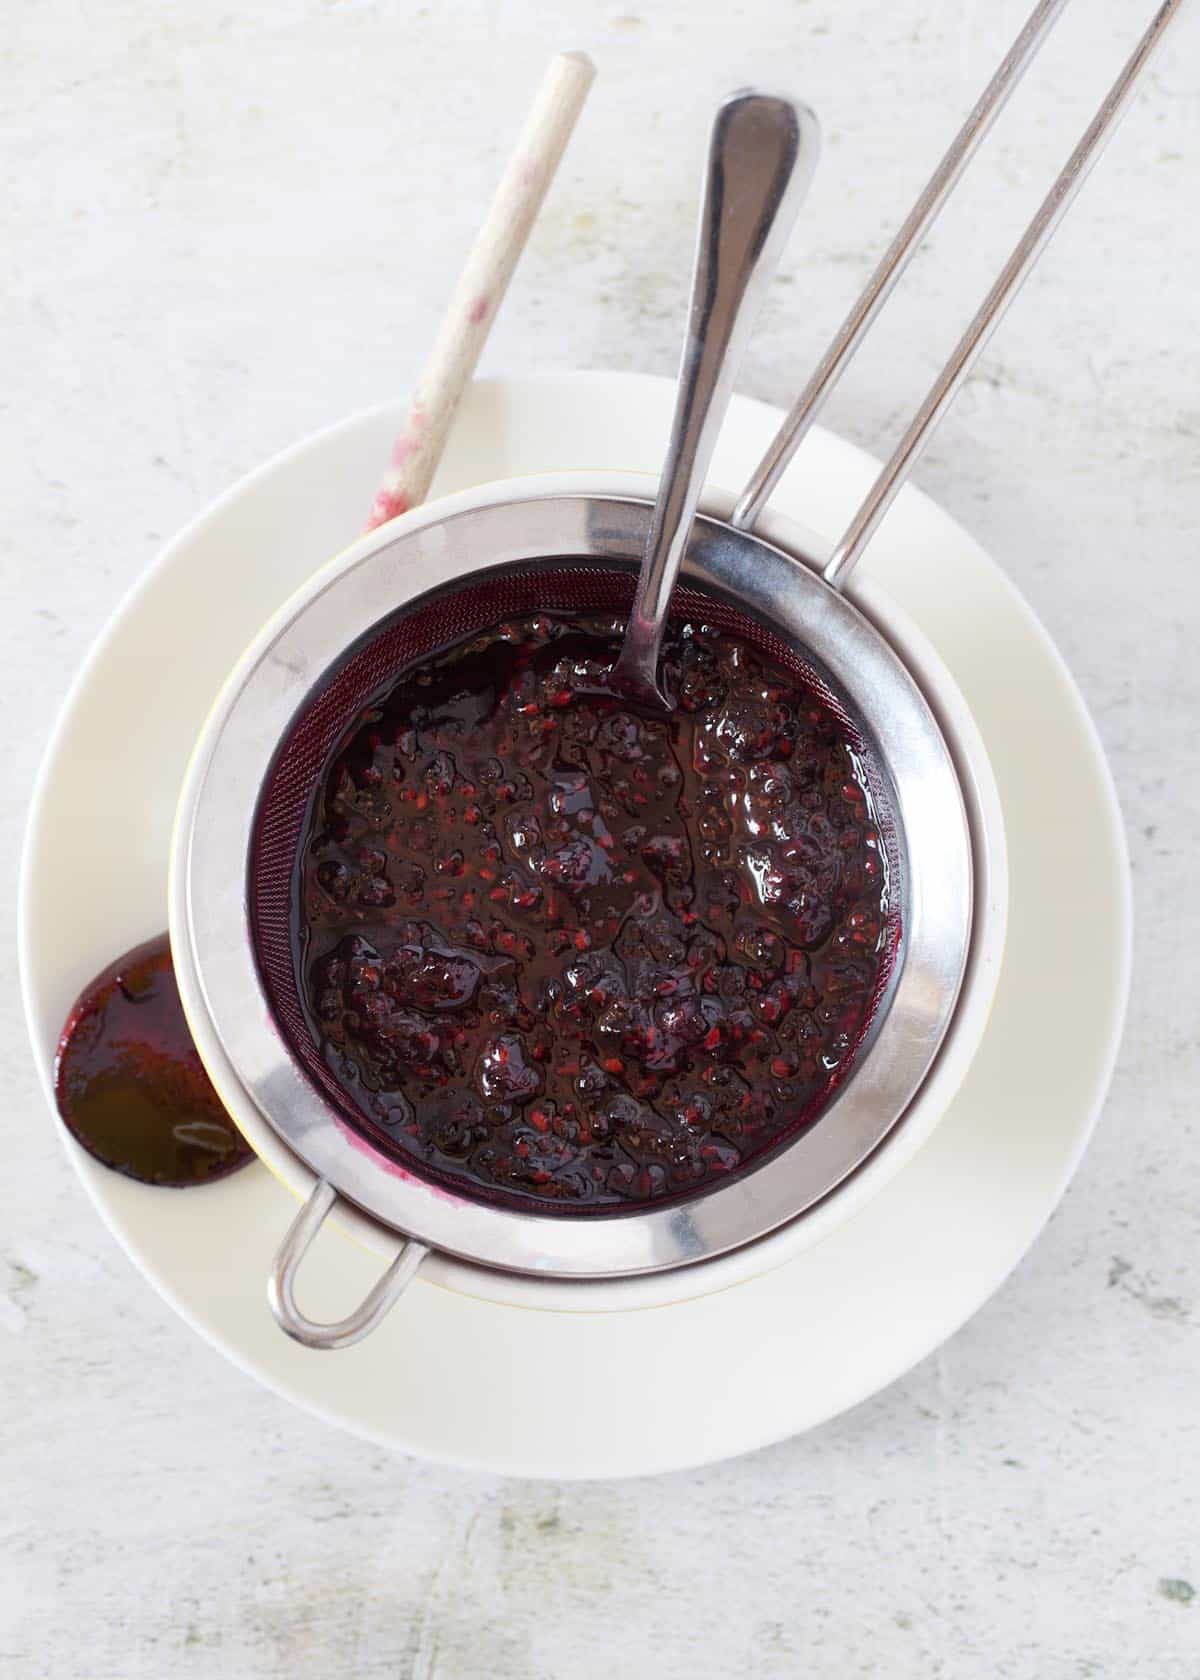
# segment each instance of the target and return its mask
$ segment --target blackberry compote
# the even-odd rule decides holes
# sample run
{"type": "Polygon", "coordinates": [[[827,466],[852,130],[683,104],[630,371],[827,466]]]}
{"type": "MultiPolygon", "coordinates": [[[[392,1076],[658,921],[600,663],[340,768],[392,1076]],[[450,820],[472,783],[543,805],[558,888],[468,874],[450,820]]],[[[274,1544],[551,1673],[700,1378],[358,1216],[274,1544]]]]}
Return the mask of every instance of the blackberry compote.
{"type": "Polygon", "coordinates": [[[624,625],[602,616],[547,613],[511,619],[410,670],[360,713],[319,777],[294,883],[292,930],[297,977],[312,1031],[351,1111],[399,1161],[473,1196],[550,1213],[611,1212],[706,1189],[794,1135],[818,1116],[863,1041],[892,955],[887,856],[857,736],[817,684],[805,685],[744,639],[696,620],[672,623],[662,657],[678,707],[669,718],[640,714],[605,689],[624,625]]]}

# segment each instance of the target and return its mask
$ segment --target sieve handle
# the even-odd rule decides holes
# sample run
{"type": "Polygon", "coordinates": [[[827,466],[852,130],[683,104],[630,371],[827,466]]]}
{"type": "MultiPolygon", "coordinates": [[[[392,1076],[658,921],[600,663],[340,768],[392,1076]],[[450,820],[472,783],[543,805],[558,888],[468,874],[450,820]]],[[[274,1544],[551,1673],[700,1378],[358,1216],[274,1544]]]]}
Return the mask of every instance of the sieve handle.
{"type": "Polygon", "coordinates": [[[319,1179],[306,1203],[295,1217],[278,1251],[268,1281],[268,1304],[279,1326],[295,1340],[308,1347],[323,1350],[341,1349],[362,1340],[377,1327],[409,1284],[430,1249],[410,1239],[403,1244],[395,1259],[358,1307],[341,1320],[326,1324],[309,1319],[296,1305],[294,1290],[296,1272],[337,1199],[337,1193],[325,1179],[319,1179]]]}
{"type": "MultiPolygon", "coordinates": [[[[834,589],[842,588],[1003,315],[1041,255],[1131,99],[1138,80],[1184,0],[1162,0],[1150,24],[995,281],[823,569],[824,578],[834,589]]],[[[751,531],[774,488],[993,121],[1028,66],[1062,8],[1062,0],[1041,0],[948,150],[764,456],[731,515],[732,526],[751,531]]]]}
{"type": "Polygon", "coordinates": [[[1163,0],[1147,28],[939,374],[824,568],[825,581],[841,590],[1008,308],[1040,258],[1130,102],[1138,81],[1166,30],[1182,6],[1182,0],[1163,0]]]}
{"type": "Polygon", "coordinates": [[[730,520],[735,528],[752,530],[784,471],[800,447],[953,190],[1065,6],[1066,0],[1039,0],[1031,15],[947,150],[832,341],[740,497],[730,520]]]}

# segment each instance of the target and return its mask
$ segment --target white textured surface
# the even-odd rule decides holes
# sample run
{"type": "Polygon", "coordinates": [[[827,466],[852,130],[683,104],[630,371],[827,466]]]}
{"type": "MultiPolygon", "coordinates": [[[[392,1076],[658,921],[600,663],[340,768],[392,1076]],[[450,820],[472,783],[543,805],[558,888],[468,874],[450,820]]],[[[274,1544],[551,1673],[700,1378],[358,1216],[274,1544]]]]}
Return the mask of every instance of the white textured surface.
{"type": "MultiPolygon", "coordinates": [[[[713,1470],[640,1483],[568,1489],[460,1476],[389,1458],[295,1413],[218,1360],[142,1284],[85,1204],[43,1115],[12,987],[1,1005],[7,1123],[0,1135],[0,1675],[27,1677],[522,1676],[828,1675],[1194,1678],[1200,1669],[1200,1358],[1195,891],[1200,414],[1198,21],[1192,8],[1064,232],[943,431],[920,477],[1011,571],[1062,646],[1099,721],[1129,818],[1139,921],[1131,1024],[1110,1103],[1078,1180],[1039,1245],[998,1297],[937,1357],[872,1402],[812,1436],[713,1470]]],[[[773,401],[790,396],[962,111],[1020,21],[1023,5],[747,0],[737,5],[450,4],[413,7],[280,1],[256,8],[50,1],[8,20],[3,62],[5,247],[14,294],[0,324],[5,777],[0,802],[4,871],[12,883],[27,791],[56,703],[101,622],[165,537],[235,476],[313,426],[406,387],[547,51],[586,46],[602,72],[590,108],[517,280],[484,365],[673,368],[706,113],[719,93],[753,78],[802,91],[823,116],[827,155],[742,383],[773,401]]],[[[828,418],[869,445],[893,434],[1150,9],[1123,1],[1070,14],[828,418]]]]}

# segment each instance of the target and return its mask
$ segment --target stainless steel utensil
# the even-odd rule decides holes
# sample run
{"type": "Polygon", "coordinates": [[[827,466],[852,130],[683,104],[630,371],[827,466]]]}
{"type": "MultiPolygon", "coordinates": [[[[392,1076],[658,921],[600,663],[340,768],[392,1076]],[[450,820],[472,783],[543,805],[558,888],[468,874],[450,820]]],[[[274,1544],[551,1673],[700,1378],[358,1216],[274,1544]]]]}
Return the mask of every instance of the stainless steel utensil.
{"type": "MultiPolygon", "coordinates": [[[[1002,312],[1038,257],[1128,100],[1138,76],[1183,0],[1163,4],[839,544],[823,555],[787,553],[751,528],[793,450],[954,179],[1060,8],[1043,0],[969,119],[729,519],[702,514],[681,531],[706,439],[702,423],[675,502],[683,597],[758,626],[825,677],[869,731],[897,841],[895,879],[904,942],[872,1035],[820,1121],[759,1165],[693,1199],[601,1218],[517,1213],[433,1186],[373,1146],[306,1071],[267,974],[287,985],[288,842],[307,791],[300,774],[287,810],[269,794],[315,708],[329,704],[328,729],[338,728],[333,685],[362,660],[365,681],[395,673],[384,642],[419,620],[467,630],[476,599],[554,603],[631,578],[654,528],[650,500],[598,480],[591,492],[546,482],[485,486],[410,514],[358,545],[304,588],[265,630],[231,678],[199,743],[181,800],[173,862],[170,932],[182,996],[215,1083],[235,1111],[251,1104],[319,1180],[277,1258],[270,1299],[282,1328],[312,1346],[343,1346],[375,1325],[431,1247],[482,1265],[563,1279],[603,1279],[699,1263],[763,1237],[831,1193],[899,1122],[930,1068],[954,1011],[972,944],[973,834],[954,755],[918,682],[880,632],[843,592],[852,569],[1002,312]],[[299,1311],[292,1292],[295,1271],[313,1235],[340,1194],[404,1240],[394,1264],[361,1309],[339,1324],[317,1325],[299,1311]],[[260,842],[278,852],[267,897],[252,880],[260,842]]],[[[720,371],[710,370],[712,409],[720,399],[720,371]]]]}
{"type": "Polygon", "coordinates": [[[718,109],[709,144],[687,327],[679,371],[675,411],[657,501],[623,645],[610,678],[612,686],[639,703],[670,711],[673,703],[660,686],[658,663],[671,595],[743,351],[767,285],[811,181],[819,150],[819,128],[811,111],[788,100],[751,93],[733,95],[718,109]]]}
{"type": "MultiPolygon", "coordinates": [[[[834,587],[843,587],[885,514],[1006,311],[1043,252],[1126,110],[1140,77],[1184,0],[1163,1],[1008,259],[826,565],[825,578],[834,587]]],[[[903,271],[993,117],[1028,64],[1062,7],[1058,0],[1045,0],[1037,7],[991,85],[944,158],[745,489],[730,521],[737,529],[749,529],[858,348],[874,315],[903,271]],[[979,119],[980,107],[987,107],[982,128],[979,119]]]]}

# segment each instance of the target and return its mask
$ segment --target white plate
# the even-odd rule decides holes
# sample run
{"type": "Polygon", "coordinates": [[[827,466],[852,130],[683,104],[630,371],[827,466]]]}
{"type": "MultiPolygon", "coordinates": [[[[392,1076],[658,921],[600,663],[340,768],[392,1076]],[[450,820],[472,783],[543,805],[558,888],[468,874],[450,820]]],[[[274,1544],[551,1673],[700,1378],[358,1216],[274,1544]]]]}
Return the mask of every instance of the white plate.
{"type": "MultiPolygon", "coordinates": [[[[711,1297],[645,1311],[589,1316],[528,1310],[464,1297],[419,1280],[386,1324],[361,1346],[328,1356],[289,1343],[268,1318],[262,1280],[296,1203],[258,1164],[222,1184],[183,1194],[146,1189],[107,1172],[62,1138],[92,1198],[132,1258],[183,1316],[238,1364],[281,1393],[343,1427],[436,1460],[509,1473],[597,1477],[664,1470],[726,1457],[810,1427],[873,1393],[935,1347],[985,1300],[1033,1240],[1075,1169],[1111,1073],[1129,977],[1129,887],[1123,835],[1107,769],[1077,691],[1039,624],[977,545],[923,496],[902,495],[870,552],[870,572],[923,629],[957,680],[983,732],[1005,809],[1011,894],[1008,939],[992,1020],[969,1074],[931,1141],[864,1210],[785,1266],[711,1297]]],[[[56,1033],[78,988],[117,952],[163,927],[169,830],[184,763],[214,692],[251,634],[289,592],[358,528],[400,417],[399,406],[357,417],[280,457],[236,487],[175,540],[114,617],[78,678],[48,751],[31,816],[22,884],[22,975],[33,1040],[48,1091],[56,1033]],[[84,826],[93,864],[86,878],[71,864],[84,826]]],[[[667,433],[671,386],[626,374],[482,382],[468,395],[435,492],[544,468],[656,468],[667,433]]],[[[835,535],[874,472],[870,458],[827,433],[813,434],[775,503],[819,531],[835,535]]],[[[332,1236],[306,1275],[306,1307],[332,1316],[362,1297],[379,1262],[332,1236]]],[[[738,398],[718,450],[714,479],[741,483],[777,424],[775,411],[738,398]]]]}

